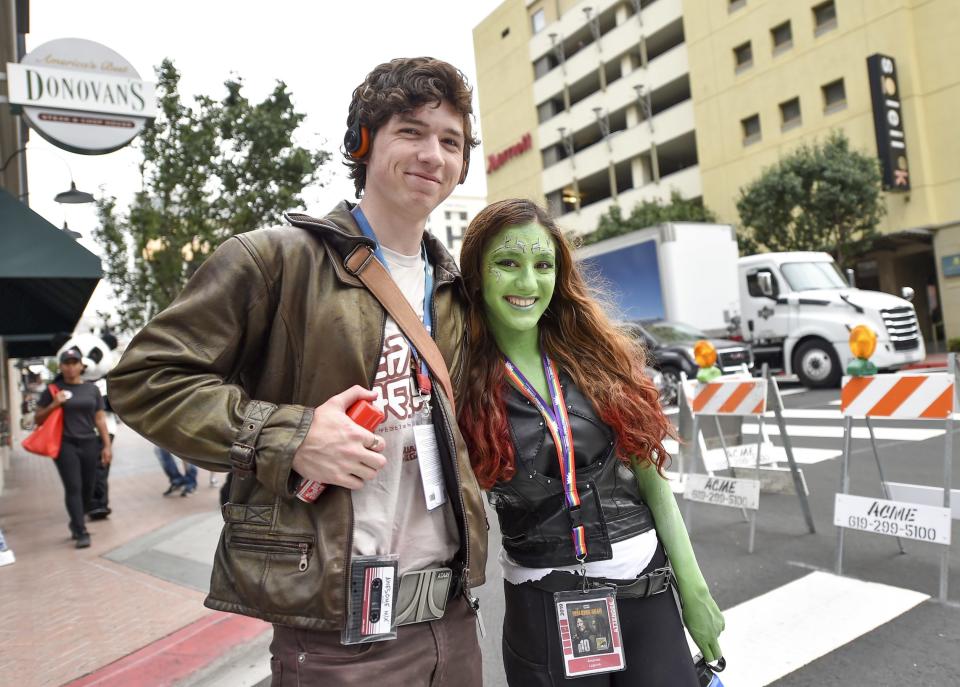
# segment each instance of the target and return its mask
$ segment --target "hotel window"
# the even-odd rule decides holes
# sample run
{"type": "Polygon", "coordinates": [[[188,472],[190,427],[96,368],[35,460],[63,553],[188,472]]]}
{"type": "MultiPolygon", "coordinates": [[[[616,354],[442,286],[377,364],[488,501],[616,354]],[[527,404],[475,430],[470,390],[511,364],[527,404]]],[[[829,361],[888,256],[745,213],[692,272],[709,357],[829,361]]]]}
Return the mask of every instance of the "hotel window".
{"type": "Polygon", "coordinates": [[[774,55],[778,54],[792,47],[792,31],[790,21],[787,21],[771,29],[771,35],[774,55]]]}
{"type": "Polygon", "coordinates": [[[745,6],[746,4],[746,0],[728,0],[728,12],[733,12],[745,6]]]}
{"type": "Polygon", "coordinates": [[[741,120],[741,124],[743,136],[742,144],[745,146],[755,143],[761,140],[761,130],[759,114],[755,114],[741,120]]]}
{"type": "Polygon", "coordinates": [[[541,8],[535,11],[531,16],[531,25],[533,34],[537,34],[546,27],[545,9],[541,8]]]}
{"type": "Polygon", "coordinates": [[[846,107],[846,103],[845,88],[843,79],[839,79],[820,87],[823,95],[824,107],[824,113],[831,113],[846,107]]]}
{"type": "Polygon", "coordinates": [[[814,15],[814,35],[818,36],[837,27],[837,20],[836,9],[834,0],[829,0],[811,8],[814,15]]]}
{"type": "Polygon", "coordinates": [[[733,49],[735,64],[735,72],[738,73],[752,67],[752,48],[749,40],[733,49]]]}
{"type": "Polygon", "coordinates": [[[799,97],[780,103],[779,107],[781,115],[781,131],[785,131],[800,125],[802,121],[801,111],[799,97]]]}

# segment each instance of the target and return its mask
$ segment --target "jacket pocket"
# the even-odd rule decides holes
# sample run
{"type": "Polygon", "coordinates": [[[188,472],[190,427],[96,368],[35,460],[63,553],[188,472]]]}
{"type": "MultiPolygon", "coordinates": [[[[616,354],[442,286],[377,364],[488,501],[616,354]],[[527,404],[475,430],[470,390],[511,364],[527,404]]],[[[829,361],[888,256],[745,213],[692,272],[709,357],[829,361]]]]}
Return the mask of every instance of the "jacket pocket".
{"type": "Polygon", "coordinates": [[[228,545],[235,550],[248,551],[262,554],[282,556],[299,555],[298,571],[303,572],[308,569],[310,554],[313,547],[310,541],[285,539],[271,539],[267,540],[254,537],[232,536],[228,545]]]}
{"type": "Polygon", "coordinates": [[[313,614],[316,601],[316,589],[320,588],[322,567],[316,557],[316,545],[314,536],[291,534],[271,534],[239,528],[227,524],[225,531],[226,554],[230,559],[229,566],[235,591],[244,604],[267,613],[304,616],[313,614]]]}

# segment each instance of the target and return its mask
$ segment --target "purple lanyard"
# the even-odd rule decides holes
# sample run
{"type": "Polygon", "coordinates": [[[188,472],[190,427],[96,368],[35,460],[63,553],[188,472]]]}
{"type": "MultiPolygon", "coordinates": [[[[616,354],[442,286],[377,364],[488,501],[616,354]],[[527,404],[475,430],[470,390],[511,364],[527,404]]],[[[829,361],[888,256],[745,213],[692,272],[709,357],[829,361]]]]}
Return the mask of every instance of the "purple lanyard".
{"type": "Polygon", "coordinates": [[[515,365],[507,358],[505,364],[507,377],[517,388],[537,409],[542,415],[554,441],[564,489],[566,507],[571,519],[571,535],[577,560],[582,563],[587,555],[587,545],[585,532],[580,511],[581,502],[576,483],[576,470],[574,448],[571,428],[557,369],[555,363],[544,354],[542,359],[550,400],[549,406],[541,396],[515,365]]]}

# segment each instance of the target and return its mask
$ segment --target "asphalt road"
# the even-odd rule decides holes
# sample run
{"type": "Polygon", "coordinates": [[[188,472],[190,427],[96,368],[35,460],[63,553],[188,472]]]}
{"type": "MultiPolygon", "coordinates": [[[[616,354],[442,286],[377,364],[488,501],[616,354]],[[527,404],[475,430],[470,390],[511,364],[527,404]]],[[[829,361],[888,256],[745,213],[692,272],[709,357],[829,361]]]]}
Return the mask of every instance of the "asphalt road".
{"type": "MultiPolygon", "coordinates": [[[[786,687],[837,685],[960,685],[954,665],[960,633],[960,555],[955,545],[950,556],[949,603],[937,602],[941,546],[907,540],[901,555],[894,538],[848,530],[842,583],[854,584],[858,602],[848,610],[839,610],[848,591],[831,601],[803,586],[815,571],[833,572],[836,554],[836,529],[833,525],[834,497],[840,485],[842,439],[834,435],[842,428],[836,391],[813,391],[786,387],[787,427],[805,475],[816,533],[808,534],[796,495],[763,493],[758,513],[755,552],[747,554],[749,527],[737,509],[693,504],[691,537],[702,568],[718,604],[731,617],[741,618],[739,635],[721,636],[738,655],[740,675],[755,673],[748,680],[726,681],[727,687],[763,683],[786,687]],[[884,605],[894,604],[903,596],[914,597],[907,611],[891,610],[887,619],[868,631],[850,629],[875,614],[884,619],[884,605]],[[785,638],[777,656],[768,655],[772,634],[792,630],[796,633],[785,638]],[[787,629],[776,625],[777,615],[801,617],[799,626],[787,629]],[[789,671],[769,665],[781,659],[797,665],[789,671]],[[777,674],[777,680],[766,683],[760,675],[777,674]],[[916,592],[931,596],[918,604],[916,592]]],[[[944,434],[923,440],[907,429],[938,427],[929,423],[875,421],[875,428],[885,428],[877,447],[887,480],[937,486],[942,486],[944,434]]],[[[505,685],[501,664],[502,578],[497,560],[499,532],[495,513],[491,512],[487,584],[478,590],[487,634],[483,640],[485,684],[494,687],[505,685]]],[[[851,494],[880,497],[880,482],[869,439],[853,439],[851,457],[851,494]]],[[[747,434],[743,443],[756,442],[756,436],[747,434]]],[[[781,446],[781,437],[772,435],[773,444],[781,446]]],[[[960,467],[954,457],[954,473],[960,467]]]]}

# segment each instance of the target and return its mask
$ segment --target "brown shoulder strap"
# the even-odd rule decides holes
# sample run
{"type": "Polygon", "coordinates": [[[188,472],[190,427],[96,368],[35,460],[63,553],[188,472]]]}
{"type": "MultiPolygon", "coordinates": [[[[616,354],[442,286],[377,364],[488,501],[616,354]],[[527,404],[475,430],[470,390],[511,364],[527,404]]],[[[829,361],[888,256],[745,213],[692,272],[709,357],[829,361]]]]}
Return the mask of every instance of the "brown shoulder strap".
{"type": "Polygon", "coordinates": [[[344,264],[348,270],[358,278],[377,299],[394,320],[425,361],[428,367],[443,388],[455,417],[456,411],[453,388],[445,362],[440,351],[409,303],[385,268],[367,245],[360,245],[349,254],[344,264]]]}

